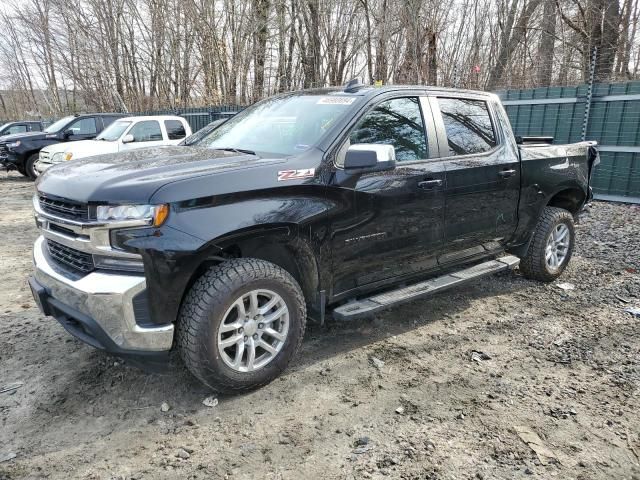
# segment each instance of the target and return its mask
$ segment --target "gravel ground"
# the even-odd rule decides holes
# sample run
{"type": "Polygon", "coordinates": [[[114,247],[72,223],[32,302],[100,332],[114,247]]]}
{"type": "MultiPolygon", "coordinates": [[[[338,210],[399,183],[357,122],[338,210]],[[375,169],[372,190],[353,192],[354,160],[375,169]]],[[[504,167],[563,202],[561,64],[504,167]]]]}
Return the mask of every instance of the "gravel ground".
{"type": "Polygon", "coordinates": [[[640,207],[596,202],[578,228],[578,246],[570,266],[558,283],[542,284],[523,279],[518,273],[508,273],[391,311],[371,321],[310,327],[300,356],[280,379],[252,394],[219,398],[216,407],[202,404],[210,394],[178,365],[168,374],[147,374],[72,339],[54,320],[42,317],[32,301],[25,280],[31,268],[31,245],[37,234],[30,210],[33,185],[16,174],[0,174],[0,262],[0,387],[21,386],[0,394],[0,479],[31,478],[133,479],[184,478],[284,478],[518,479],[523,478],[597,479],[640,479],[640,319],[624,310],[640,306],[640,207]],[[562,283],[571,283],[575,289],[562,290],[562,283]]]}

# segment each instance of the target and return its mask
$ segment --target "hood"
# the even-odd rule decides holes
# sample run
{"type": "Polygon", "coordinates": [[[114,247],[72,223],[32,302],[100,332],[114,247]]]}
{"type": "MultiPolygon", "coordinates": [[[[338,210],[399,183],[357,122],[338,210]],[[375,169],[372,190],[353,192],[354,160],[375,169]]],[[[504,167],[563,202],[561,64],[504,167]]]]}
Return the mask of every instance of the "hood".
{"type": "Polygon", "coordinates": [[[0,137],[0,142],[7,143],[19,140],[28,139],[36,139],[37,137],[44,138],[48,135],[56,135],[52,134],[43,132],[24,132],[15,134],[7,135],[0,137]]]}
{"type": "MultiPolygon", "coordinates": [[[[263,159],[257,156],[197,147],[161,146],[103,155],[62,163],[49,168],[37,181],[36,185],[39,192],[82,202],[137,203],[149,203],[154,193],[162,187],[172,183],[190,179],[221,175],[228,172],[241,171],[284,163],[285,159],[263,159]]],[[[195,198],[186,185],[184,190],[188,198],[195,198]]]]}

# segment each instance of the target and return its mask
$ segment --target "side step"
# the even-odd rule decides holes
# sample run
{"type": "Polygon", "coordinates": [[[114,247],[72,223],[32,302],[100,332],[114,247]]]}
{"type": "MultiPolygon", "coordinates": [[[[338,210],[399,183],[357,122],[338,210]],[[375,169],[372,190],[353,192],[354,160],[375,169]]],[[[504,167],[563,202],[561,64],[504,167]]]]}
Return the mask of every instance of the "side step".
{"type": "Polygon", "coordinates": [[[434,278],[412,285],[385,292],[360,300],[352,301],[333,310],[333,317],[337,320],[353,320],[373,315],[373,314],[397,305],[425,297],[452,287],[457,286],[506,269],[513,269],[520,264],[520,258],[510,255],[482,263],[466,269],[434,278]]]}

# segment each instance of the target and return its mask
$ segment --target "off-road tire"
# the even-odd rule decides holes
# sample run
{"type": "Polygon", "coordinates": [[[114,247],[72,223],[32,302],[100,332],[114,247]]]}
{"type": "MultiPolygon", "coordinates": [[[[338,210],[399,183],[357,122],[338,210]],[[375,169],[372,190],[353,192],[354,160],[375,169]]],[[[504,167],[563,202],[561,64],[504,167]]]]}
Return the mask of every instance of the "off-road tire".
{"type": "Polygon", "coordinates": [[[35,164],[38,160],[39,154],[35,153],[28,157],[25,166],[25,173],[30,179],[34,180],[39,176],[35,169],[35,164]]]}
{"type": "Polygon", "coordinates": [[[258,388],[270,382],[280,375],[297,353],[301,345],[306,326],[306,310],[305,301],[300,286],[289,273],[277,265],[259,259],[244,258],[229,260],[211,268],[196,281],[187,294],[180,311],[177,326],[177,346],[181,357],[189,371],[207,386],[220,393],[237,393],[258,388]],[[259,370],[250,372],[238,372],[226,365],[220,355],[217,343],[217,330],[227,310],[239,296],[256,288],[267,288],[279,294],[287,305],[289,312],[289,330],[285,343],[273,360],[259,370]]]}
{"type": "Polygon", "coordinates": [[[571,259],[575,242],[575,230],[573,216],[569,211],[555,207],[545,207],[538,221],[526,254],[522,258],[519,266],[520,270],[526,278],[532,279],[545,282],[551,282],[561,275],[571,259]],[[563,223],[568,227],[570,234],[570,241],[568,251],[564,260],[556,272],[549,271],[545,257],[545,251],[548,239],[559,223],[563,223]]]}

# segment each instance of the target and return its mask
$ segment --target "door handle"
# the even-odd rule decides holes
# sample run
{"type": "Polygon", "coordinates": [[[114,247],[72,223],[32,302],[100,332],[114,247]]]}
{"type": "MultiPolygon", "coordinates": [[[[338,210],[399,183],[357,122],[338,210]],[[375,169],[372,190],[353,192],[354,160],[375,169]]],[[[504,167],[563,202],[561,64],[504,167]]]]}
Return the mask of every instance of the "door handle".
{"type": "Polygon", "coordinates": [[[514,169],[506,169],[499,172],[497,174],[503,178],[507,178],[512,176],[516,174],[516,170],[514,169]]]}
{"type": "Polygon", "coordinates": [[[432,180],[428,180],[422,181],[418,183],[418,187],[425,190],[433,189],[433,188],[441,186],[444,182],[440,179],[430,179],[432,180]]]}

